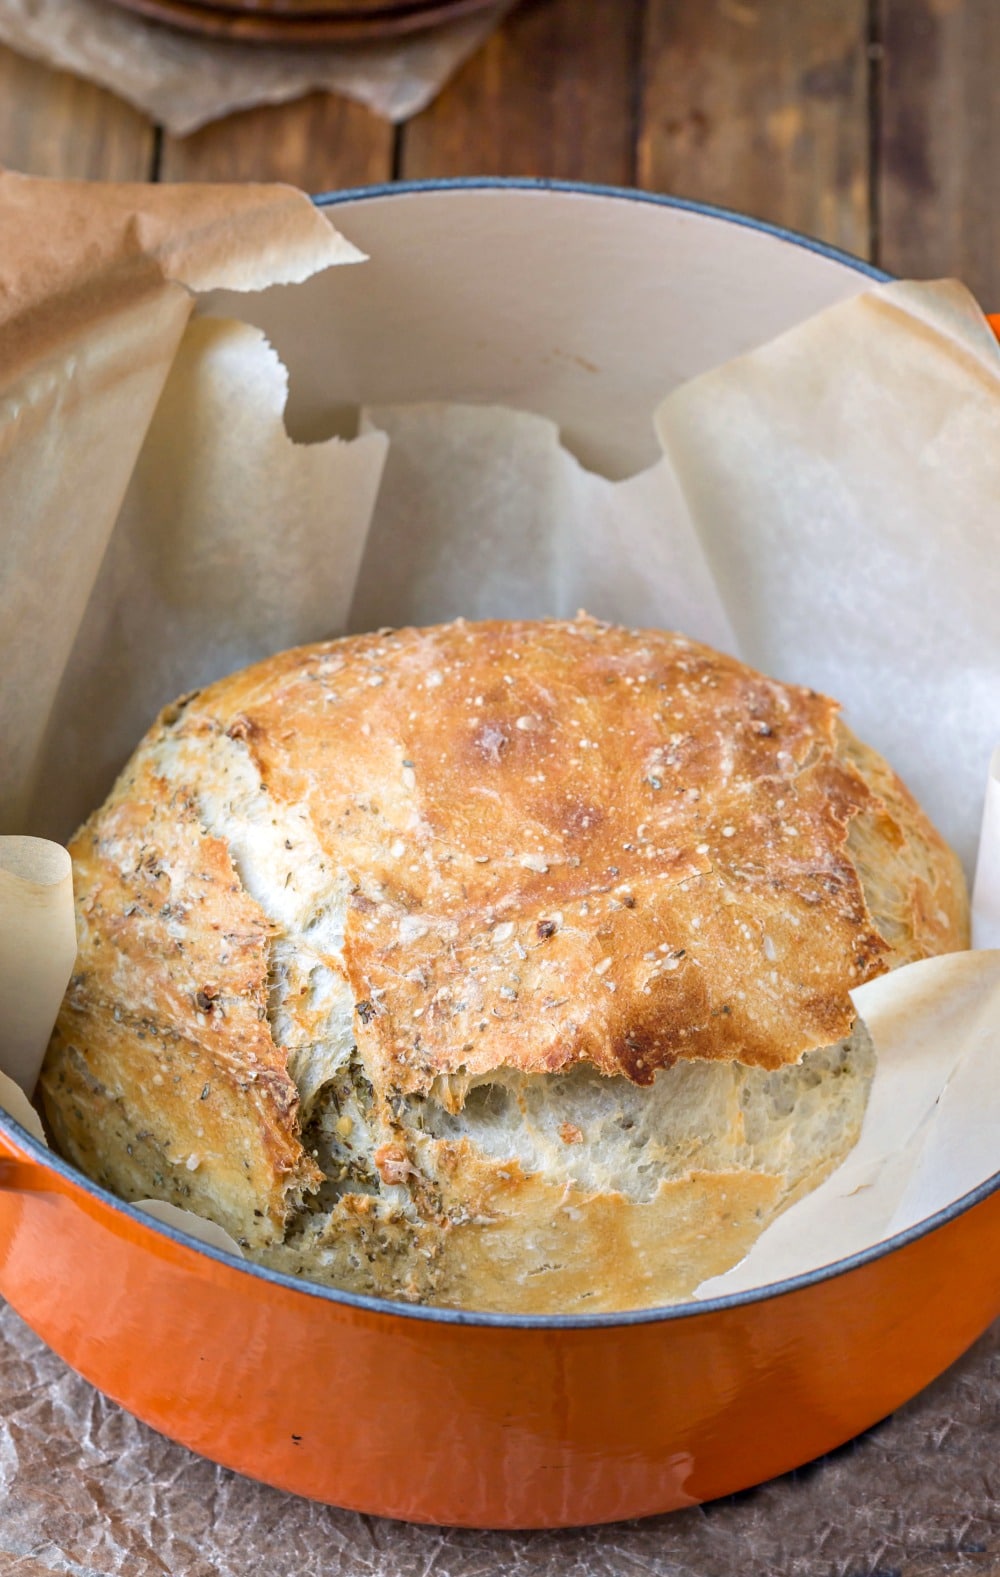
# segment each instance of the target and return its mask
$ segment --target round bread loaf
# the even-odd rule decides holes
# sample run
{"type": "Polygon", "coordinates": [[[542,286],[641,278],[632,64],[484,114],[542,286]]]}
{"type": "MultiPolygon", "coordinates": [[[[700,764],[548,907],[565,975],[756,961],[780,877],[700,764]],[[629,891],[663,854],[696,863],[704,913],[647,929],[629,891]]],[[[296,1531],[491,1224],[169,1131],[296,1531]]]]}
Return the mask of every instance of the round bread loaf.
{"type": "Polygon", "coordinates": [[[958,863],[890,767],[849,733],[827,697],[765,678],[739,662],[672,633],[623,630],[582,616],[572,622],[498,622],[379,632],[288,651],[168,706],[73,845],[80,954],[41,1077],[45,1113],[60,1150],[126,1199],[157,1196],[217,1220],[261,1262],[356,1291],[483,1309],[548,1312],[619,1309],[673,1301],[738,1260],[773,1216],[822,1179],[857,1141],[875,1059],[848,992],[891,966],[967,945],[967,897],[958,863]]]}

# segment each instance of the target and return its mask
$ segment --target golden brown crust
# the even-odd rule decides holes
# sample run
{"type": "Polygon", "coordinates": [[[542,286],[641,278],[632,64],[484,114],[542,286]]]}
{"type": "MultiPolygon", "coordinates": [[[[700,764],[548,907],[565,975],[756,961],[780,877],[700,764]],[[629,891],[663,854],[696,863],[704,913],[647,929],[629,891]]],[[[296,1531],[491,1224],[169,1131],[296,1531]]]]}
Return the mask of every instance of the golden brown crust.
{"type": "Polygon", "coordinates": [[[941,838],[905,785],[877,753],[857,739],[840,719],[837,728],[838,752],[862,777],[873,795],[870,804],[852,820],[848,833],[848,849],[864,886],[867,902],[881,934],[892,947],[892,966],[969,947],[969,912],[966,883],[958,857],[941,838]]]}
{"type": "Polygon", "coordinates": [[[571,1189],[540,1174],[524,1175],[519,1166],[485,1166],[469,1154],[456,1169],[451,1194],[470,1201],[461,1220],[416,1225],[388,1211],[372,1196],[349,1195],[302,1240],[264,1250],[261,1259],[271,1267],[371,1295],[505,1313],[566,1314],[634,1309],[683,1301],[707,1278],[720,1274],[742,1259],[782,1203],[783,1177],[746,1170],[700,1173],[662,1181],[651,1200],[639,1204],[619,1192],[571,1189]]]}
{"type": "Polygon", "coordinates": [[[721,1063],[681,1064],[659,1075],[651,1090],[579,1069],[559,1075],[507,1075],[504,1086],[485,1086],[497,1128],[469,1115],[473,1099],[455,1116],[454,1137],[444,1137],[430,1101],[411,1101],[401,1113],[394,1142],[381,1144],[375,1158],[389,1187],[379,1194],[345,1193],[330,1206],[300,1213],[281,1245],[268,1246],[259,1257],[276,1268],[365,1294],[514,1313],[601,1312],[678,1302],[741,1259],[771,1220],[827,1176],[858,1141],[875,1057],[864,1028],[856,1027],[850,1043],[809,1055],[800,1065],[773,1072],[721,1063]],[[564,1153],[568,1144],[583,1163],[575,1174],[564,1153]],[[564,1110],[573,1110],[578,1123],[559,1123],[564,1110]]]}
{"type": "MultiPolygon", "coordinates": [[[[275,799],[307,802],[320,843],[352,884],[344,955],[358,1003],[357,1041],[377,1087],[426,1090],[440,1074],[483,1073],[500,1066],[551,1072],[582,1057],[643,1084],[678,1057],[729,1058],[774,1067],[847,1034],[854,1016],[847,992],[886,968],[892,953],[874,925],[846,838],[851,819],[873,806],[873,794],[854,765],[837,751],[837,705],[821,695],[765,679],[742,664],[677,636],[577,622],[497,623],[390,632],[287,653],[209,689],[188,708],[178,729],[237,731],[275,799]]],[[[928,842],[944,847],[914,806],[928,842]]]]}
{"type": "MultiPolygon", "coordinates": [[[[374,1160],[383,1187],[416,1186],[412,1137],[395,1118],[404,1095],[461,1103],[467,1081],[506,1068],[544,1076],[583,1061],[642,1086],[679,1059],[731,1060],[776,1069],[847,1035],[854,1017],[849,990],[894,964],[966,944],[967,903],[956,861],[892,771],[839,724],[835,703],[809,690],[780,684],[696,643],[664,632],[630,632],[585,618],[567,622],[463,624],[350,638],[282,653],[165,710],[106,803],[73,841],[81,953],[42,1078],[46,1114],[67,1154],[132,1198],[148,1192],[202,1209],[253,1246],[280,1240],[288,1211],[322,1176],[300,1144],[297,1077],[307,1103],[334,1065],[317,1052],[339,990],[383,1132],[374,1160]],[[266,852],[237,855],[233,828],[256,816],[266,852]],[[283,893],[305,891],[294,937],[274,919],[283,893]],[[256,901],[247,889],[249,867],[273,897],[256,901]],[[298,952],[278,969],[275,955],[284,935],[298,952]]],[[[336,1209],[366,1220],[375,1207],[349,1194],[336,1209]]]]}
{"type": "Polygon", "coordinates": [[[93,1176],[104,1177],[133,1198],[152,1193],[197,1210],[200,1199],[229,1198],[232,1204],[223,1225],[241,1240],[261,1239],[284,1226],[288,1197],[319,1180],[315,1167],[302,1153],[297,1124],[298,1093],[266,1022],[269,922],[241,886],[224,843],[205,834],[188,798],[166,792],[140,753],[119,782],[112,797],[72,840],[79,945],[77,963],[45,1063],[42,1084],[45,1109],[59,1146],[93,1176]]]}

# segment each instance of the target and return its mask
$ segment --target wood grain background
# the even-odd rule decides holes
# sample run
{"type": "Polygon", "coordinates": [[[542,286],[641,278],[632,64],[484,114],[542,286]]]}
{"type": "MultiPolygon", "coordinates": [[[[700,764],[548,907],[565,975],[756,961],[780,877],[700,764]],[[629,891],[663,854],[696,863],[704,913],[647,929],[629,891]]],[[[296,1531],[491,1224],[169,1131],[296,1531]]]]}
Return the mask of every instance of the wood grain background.
{"type": "Polygon", "coordinates": [[[994,199],[993,175],[1000,162],[1000,0],[526,0],[424,113],[396,130],[357,104],[326,94],[235,115],[182,140],[163,134],[142,115],[101,89],[0,50],[0,163],[31,172],[122,179],[203,180],[284,179],[314,191],[401,178],[482,174],[546,176],[634,185],[718,203],[808,232],[905,275],[959,275],[990,309],[1000,310],[1000,207],[994,199]]]}

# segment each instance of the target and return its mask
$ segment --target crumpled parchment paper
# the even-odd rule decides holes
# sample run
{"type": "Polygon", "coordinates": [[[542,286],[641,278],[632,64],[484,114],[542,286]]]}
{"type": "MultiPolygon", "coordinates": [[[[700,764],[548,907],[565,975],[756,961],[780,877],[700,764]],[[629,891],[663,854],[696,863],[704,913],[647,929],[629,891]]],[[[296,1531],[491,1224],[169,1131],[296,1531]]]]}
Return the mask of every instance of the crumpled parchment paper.
{"type": "Polygon", "coordinates": [[[105,0],[0,0],[0,42],[20,53],[88,79],[126,99],[176,136],[185,136],[207,123],[251,106],[286,102],[315,90],[328,90],[354,99],[393,122],[406,120],[427,106],[447,80],[480,45],[514,2],[498,0],[492,9],[413,35],[372,43],[294,47],[279,45],[258,46],[199,37],[145,20],[105,0]]]}

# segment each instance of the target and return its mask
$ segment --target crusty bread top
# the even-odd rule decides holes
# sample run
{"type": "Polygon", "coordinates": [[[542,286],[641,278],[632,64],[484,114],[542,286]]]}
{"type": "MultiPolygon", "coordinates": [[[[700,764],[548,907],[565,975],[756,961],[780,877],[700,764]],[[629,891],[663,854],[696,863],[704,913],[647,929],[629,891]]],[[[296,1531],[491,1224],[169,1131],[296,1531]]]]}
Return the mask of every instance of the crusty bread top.
{"type": "MultiPolygon", "coordinates": [[[[80,835],[73,852],[84,878],[113,824],[122,827],[136,773],[155,800],[158,761],[172,761],[161,795],[182,816],[219,793],[212,752],[238,749],[276,816],[294,806],[328,866],[325,894],[344,894],[343,964],[355,1004],[353,1035],[378,1093],[432,1089],[461,1098],[462,1081],[500,1067],[550,1073],[581,1059],[642,1084],[679,1058],[729,1058],[773,1068],[847,1035],[855,1015],[847,992],[901,959],[965,946],[965,892],[955,859],[893,773],[838,725],[836,703],[815,692],[766,679],[739,662],[674,634],[620,629],[583,617],[571,622],[463,623],[355,637],[285,652],[184,699],[162,715],[107,805],[80,835]],[[868,884],[893,922],[880,931],[865,895],[868,884]]],[[[215,946],[190,994],[202,1018],[244,997],[257,1070],[277,1071],[260,997],[264,914],[226,873],[204,872],[205,893],[233,915],[211,922],[233,936],[234,951],[218,962],[215,946]],[[244,937],[252,947],[254,981],[234,977],[244,937]]],[[[170,955],[170,914],[132,927],[148,971],[158,951],[170,955]]],[[[297,881],[295,835],[269,854],[269,885],[297,881]]],[[[210,911],[189,905],[182,925],[191,960],[210,911]]]]}

